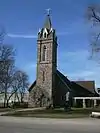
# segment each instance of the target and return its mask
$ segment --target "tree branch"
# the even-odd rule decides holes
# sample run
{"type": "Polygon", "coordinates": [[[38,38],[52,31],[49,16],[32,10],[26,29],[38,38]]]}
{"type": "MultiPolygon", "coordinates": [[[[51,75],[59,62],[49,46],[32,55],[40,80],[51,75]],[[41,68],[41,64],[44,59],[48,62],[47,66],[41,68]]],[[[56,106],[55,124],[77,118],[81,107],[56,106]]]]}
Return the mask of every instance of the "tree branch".
{"type": "Polygon", "coordinates": [[[91,7],[88,7],[90,15],[90,18],[92,18],[96,20],[96,21],[100,23],[100,16],[98,16],[98,12],[99,14],[98,10],[96,13],[96,7],[95,7],[89,6],[91,7]]]}

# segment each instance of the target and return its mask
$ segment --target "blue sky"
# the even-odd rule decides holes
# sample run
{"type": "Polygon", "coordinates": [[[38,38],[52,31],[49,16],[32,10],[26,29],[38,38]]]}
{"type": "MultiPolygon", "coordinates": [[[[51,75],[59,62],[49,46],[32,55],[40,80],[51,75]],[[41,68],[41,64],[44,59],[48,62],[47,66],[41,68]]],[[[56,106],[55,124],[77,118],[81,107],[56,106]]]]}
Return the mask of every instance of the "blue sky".
{"type": "Polygon", "coordinates": [[[100,4],[99,0],[51,0],[49,1],[45,0],[39,1],[41,0],[0,0],[0,25],[5,27],[6,31],[7,34],[3,43],[12,44],[17,51],[16,62],[16,66],[21,69],[25,71],[29,76],[30,84],[35,80],[36,76],[36,55],[37,39],[36,39],[39,28],[43,28],[42,27],[44,23],[46,14],[46,10],[44,9],[51,8],[51,17],[53,28],[55,28],[58,36],[58,69],[72,80],[95,80],[96,82],[96,87],[100,87],[100,77],[98,74],[100,70],[100,66],[97,62],[89,60],[88,61],[89,53],[90,33],[90,29],[89,24],[86,19],[85,17],[86,10],[89,4],[95,3],[99,3],[100,4]]]}

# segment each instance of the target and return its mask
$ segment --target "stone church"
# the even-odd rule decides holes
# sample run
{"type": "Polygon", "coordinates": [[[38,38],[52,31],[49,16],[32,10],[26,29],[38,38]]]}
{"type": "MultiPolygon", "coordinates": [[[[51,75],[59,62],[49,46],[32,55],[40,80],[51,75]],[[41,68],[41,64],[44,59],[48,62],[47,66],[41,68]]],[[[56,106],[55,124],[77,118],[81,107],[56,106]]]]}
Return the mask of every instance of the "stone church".
{"type": "Polygon", "coordinates": [[[66,93],[69,92],[69,98],[72,102],[72,97],[77,96],[83,97],[86,96],[94,96],[95,94],[95,90],[94,81],[87,81],[89,86],[88,87],[84,86],[84,82],[82,86],[80,85],[82,84],[72,81],[71,81],[58,70],[57,69],[57,46],[58,46],[57,42],[57,38],[55,29],[53,29],[51,21],[50,16],[51,15],[47,14],[45,22],[43,28],[39,31],[38,35],[37,44],[37,67],[36,72],[37,70],[36,79],[30,87],[29,90],[29,99],[28,104],[29,102],[29,107],[34,107],[51,105],[55,107],[62,107],[65,105],[66,101],[66,93]]]}

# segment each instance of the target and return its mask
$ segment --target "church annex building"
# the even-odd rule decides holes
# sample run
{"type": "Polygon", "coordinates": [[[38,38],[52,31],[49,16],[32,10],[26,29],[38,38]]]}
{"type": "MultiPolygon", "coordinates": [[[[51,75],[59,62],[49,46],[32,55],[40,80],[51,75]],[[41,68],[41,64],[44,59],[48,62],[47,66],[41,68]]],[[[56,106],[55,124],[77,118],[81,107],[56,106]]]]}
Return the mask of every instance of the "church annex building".
{"type": "Polygon", "coordinates": [[[95,82],[93,81],[71,81],[65,76],[57,69],[57,38],[55,29],[52,28],[52,24],[51,21],[49,13],[46,17],[46,19],[43,28],[39,31],[38,35],[37,44],[37,67],[36,72],[37,70],[36,79],[32,84],[29,89],[29,97],[28,104],[29,102],[29,107],[33,107],[46,106],[52,103],[53,107],[62,107],[65,105],[66,101],[66,93],[69,92],[69,97],[71,104],[72,107],[73,105],[73,97],[94,97],[97,95],[95,91],[95,82]]]}

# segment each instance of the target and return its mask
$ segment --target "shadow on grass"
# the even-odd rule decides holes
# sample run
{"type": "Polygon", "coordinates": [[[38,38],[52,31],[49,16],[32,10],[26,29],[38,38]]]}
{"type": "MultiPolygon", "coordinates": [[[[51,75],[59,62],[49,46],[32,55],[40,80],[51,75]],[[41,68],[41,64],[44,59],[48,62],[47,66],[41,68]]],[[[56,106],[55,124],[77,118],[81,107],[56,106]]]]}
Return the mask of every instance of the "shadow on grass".
{"type": "Polygon", "coordinates": [[[66,112],[62,109],[51,109],[45,110],[47,109],[41,110],[32,110],[22,111],[18,111],[11,113],[4,114],[3,116],[9,116],[24,117],[29,117],[44,118],[64,118],[62,119],[66,118],[64,119],[69,118],[78,118],[89,117],[89,116],[94,109],[90,108],[85,109],[81,108],[82,109],[76,108],[71,108],[73,109],[69,112],[66,112]]]}

